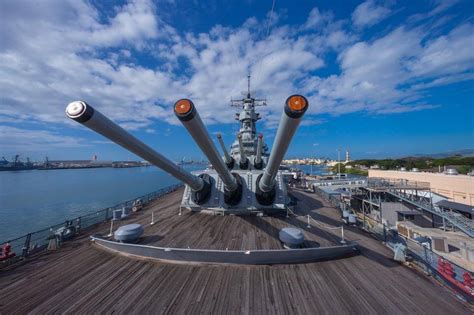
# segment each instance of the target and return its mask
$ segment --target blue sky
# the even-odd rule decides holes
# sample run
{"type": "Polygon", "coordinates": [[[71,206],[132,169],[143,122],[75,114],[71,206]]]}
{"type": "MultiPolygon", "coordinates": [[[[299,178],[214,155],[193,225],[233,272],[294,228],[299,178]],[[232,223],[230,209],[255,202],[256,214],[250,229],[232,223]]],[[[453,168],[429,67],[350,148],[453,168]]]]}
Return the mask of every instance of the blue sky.
{"type": "Polygon", "coordinates": [[[264,119],[259,122],[259,128],[271,146],[286,97],[297,92],[308,97],[310,106],[286,157],[317,156],[337,157],[337,147],[350,148],[353,158],[384,157],[443,152],[474,147],[474,48],[473,1],[276,1],[271,13],[273,1],[38,1],[0,1],[0,155],[9,158],[16,153],[36,159],[86,159],[97,153],[100,159],[137,159],[133,155],[65,117],[64,108],[72,100],[83,99],[151,146],[173,159],[203,157],[188,134],[173,115],[172,105],[177,99],[185,97],[194,101],[212,136],[221,130],[228,145],[232,142],[237,127],[229,100],[239,96],[246,88],[246,74],[252,73],[252,88],[258,96],[268,98],[268,106],[260,110],[264,119]]]}

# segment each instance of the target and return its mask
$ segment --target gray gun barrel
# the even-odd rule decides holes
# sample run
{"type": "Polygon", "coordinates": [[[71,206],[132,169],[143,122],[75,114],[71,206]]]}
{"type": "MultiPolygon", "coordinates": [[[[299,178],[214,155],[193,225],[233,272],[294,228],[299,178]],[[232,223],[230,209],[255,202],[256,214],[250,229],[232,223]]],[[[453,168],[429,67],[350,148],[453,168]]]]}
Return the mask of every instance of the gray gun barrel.
{"type": "Polygon", "coordinates": [[[227,190],[234,191],[238,189],[238,184],[236,179],[227,168],[219,154],[213,142],[209,136],[199,115],[192,101],[186,99],[182,99],[175,102],[174,111],[177,117],[182,123],[191,135],[221,178],[227,190]]]}
{"type": "Polygon", "coordinates": [[[234,159],[228,153],[222,138],[222,136],[219,132],[217,135],[217,137],[218,141],[221,147],[224,154],[225,161],[226,165],[231,169],[234,163],[234,159]]]}
{"type": "Polygon", "coordinates": [[[257,149],[255,161],[255,164],[260,164],[262,163],[262,159],[263,143],[263,135],[261,134],[258,135],[257,149]]]}
{"type": "Polygon", "coordinates": [[[240,156],[240,160],[239,165],[241,169],[247,169],[248,167],[248,159],[245,153],[245,152],[242,139],[242,136],[239,132],[238,136],[239,152],[240,156]]]}
{"type": "Polygon", "coordinates": [[[286,100],[283,114],[282,114],[278,130],[273,144],[271,153],[263,175],[259,182],[259,189],[263,192],[268,192],[274,189],[275,179],[282,160],[294,135],[301,120],[308,107],[308,101],[304,96],[298,95],[292,95],[286,100]]]}
{"type": "Polygon", "coordinates": [[[122,128],[110,120],[85,102],[81,101],[76,101],[69,104],[66,109],[66,115],[71,119],[82,124],[100,134],[160,168],[186,184],[194,191],[199,191],[203,189],[205,185],[204,180],[182,169],[174,163],[163,156],[130,134],[122,128]]]}

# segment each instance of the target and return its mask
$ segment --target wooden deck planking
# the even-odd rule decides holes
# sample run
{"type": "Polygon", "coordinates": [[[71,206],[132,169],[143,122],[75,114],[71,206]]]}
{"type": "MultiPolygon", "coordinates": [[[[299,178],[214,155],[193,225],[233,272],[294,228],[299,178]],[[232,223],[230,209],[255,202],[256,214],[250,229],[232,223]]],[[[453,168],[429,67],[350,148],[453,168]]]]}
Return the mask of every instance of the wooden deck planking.
{"type": "MultiPolygon", "coordinates": [[[[103,251],[91,245],[86,235],[66,244],[59,251],[38,256],[31,261],[12,270],[0,271],[0,314],[40,313],[169,313],[356,313],[469,313],[469,309],[444,290],[423,276],[390,260],[391,252],[375,240],[356,229],[347,228],[345,232],[347,240],[358,240],[362,247],[362,255],[339,260],[297,265],[259,266],[231,266],[177,265],[131,259],[103,251]]],[[[182,216],[176,216],[181,192],[177,191],[162,198],[151,207],[123,223],[135,222],[150,223],[150,209],[162,209],[155,212],[156,225],[146,227],[146,235],[151,243],[166,246],[212,247],[223,249],[281,248],[276,234],[279,228],[289,225],[300,226],[308,240],[322,245],[333,244],[339,240],[338,232],[314,228],[306,230],[305,218],[266,218],[204,215],[185,212],[182,216]],[[157,232],[160,237],[150,237],[157,232]]],[[[338,213],[322,201],[304,192],[294,192],[299,199],[298,214],[310,213],[326,224],[339,225],[338,213]]],[[[108,224],[96,228],[97,232],[108,233],[108,224]]]]}

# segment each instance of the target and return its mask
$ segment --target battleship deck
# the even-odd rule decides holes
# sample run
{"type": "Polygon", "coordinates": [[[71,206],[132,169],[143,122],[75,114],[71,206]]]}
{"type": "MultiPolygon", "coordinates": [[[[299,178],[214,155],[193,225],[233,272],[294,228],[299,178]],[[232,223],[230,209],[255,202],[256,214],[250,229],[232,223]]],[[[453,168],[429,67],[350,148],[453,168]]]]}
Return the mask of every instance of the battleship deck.
{"type": "MultiPolygon", "coordinates": [[[[358,241],[362,254],[344,259],[296,265],[251,266],[179,265],[133,259],[109,253],[93,246],[86,234],[64,245],[59,251],[39,255],[21,266],[0,272],[0,314],[58,312],[93,313],[184,313],[368,313],[467,313],[471,311],[441,287],[419,273],[390,260],[391,252],[380,243],[356,229],[349,228],[344,231],[347,239],[358,241]]],[[[145,224],[149,223],[154,209],[156,224],[145,228],[144,243],[160,246],[223,249],[243,249],[282,248],[278,239],[278,229],[285,226],[296,226],[304,230],[307,246],[332,246],[340,240],[339,231],[313,227],[307,230],[305,216],[296,218],[217,216],[185,212],[181,217],[177,215],[182,193],[181,189],[161,198],[123,223],[137,222],[145,224]]],[[[294,195],[298,198],[297,215],[309,213],[320,222],[333,226],[339,226],[339,212],[314,195],[294,190],[294,195]]],[[[91,232],[108,234],[108,224],[103,224],[91,232]]]]}

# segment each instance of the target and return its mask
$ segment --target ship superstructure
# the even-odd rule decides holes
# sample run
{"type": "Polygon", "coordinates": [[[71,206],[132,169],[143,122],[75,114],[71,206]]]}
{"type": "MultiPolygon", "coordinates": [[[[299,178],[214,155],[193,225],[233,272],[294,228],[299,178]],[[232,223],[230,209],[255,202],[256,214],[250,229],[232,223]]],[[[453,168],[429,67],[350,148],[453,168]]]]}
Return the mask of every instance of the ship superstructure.
{"type": "Polygon", "coordinates": [[[266,163],[268,159],[268,148],[261,134],[257,134],[257,127],[256,125],[257,121],[261,119],[260,113],[256,112],[256,107],[261,106],[266,106],[266,99],[257,99],[252,97],[250,89],[250,76],[248,76],[248,90],[245,98],[236,100],[232,99],[231,102],[231,106],[241,109],[241,111],[236,113],[236,120],[238,120],[240,124],[240,128],[238,134],[240,136],[240,140],[238,135],[232,145],[231,146],[230,155],[235,159],[240,161],[239,165],[241,164],[245,164],[245,159],[242,159],[240,154],[241,150],[240,146],[240,142],[242,142],[243,152],[245,153],[245,157],[254,157],[252,165],[254,168],[261,169],[262,165],[259,163],[255,163],[259,147],[259,137],[261,142],[261,157],[264,163],[266,163]]]}

